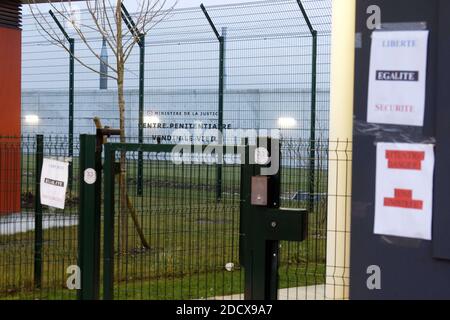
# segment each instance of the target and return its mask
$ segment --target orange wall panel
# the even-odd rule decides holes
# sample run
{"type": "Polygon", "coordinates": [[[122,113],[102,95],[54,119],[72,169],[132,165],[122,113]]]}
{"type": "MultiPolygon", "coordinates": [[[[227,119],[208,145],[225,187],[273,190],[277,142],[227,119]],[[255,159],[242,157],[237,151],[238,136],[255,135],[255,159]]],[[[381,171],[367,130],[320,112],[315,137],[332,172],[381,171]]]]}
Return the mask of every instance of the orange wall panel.
{"type": "Polygon", "coordinates": [[[5,28],[0,28],[0,136],[20,136],[21,132],[21,30],[5,28]]]}
{"type": "Polygon", "coordinates": [[[0,27],[0,214],[20,212],[21,174],[20,161],[21,157],[20,146],[21,122],[21,30],[9,28],[0,27]]]}

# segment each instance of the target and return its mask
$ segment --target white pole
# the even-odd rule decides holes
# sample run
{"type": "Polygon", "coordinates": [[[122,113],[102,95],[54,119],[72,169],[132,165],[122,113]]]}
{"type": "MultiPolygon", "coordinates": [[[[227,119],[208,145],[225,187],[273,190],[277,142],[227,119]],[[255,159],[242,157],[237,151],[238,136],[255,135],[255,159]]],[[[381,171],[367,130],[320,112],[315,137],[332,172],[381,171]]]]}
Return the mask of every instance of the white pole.
{"type": "Polygon", "coordinates": [[[349,299],[350,232],[351,204],[351,175],[353,115],[354,56],[355,44],[355,26],[356,0],[333,0],[332,37],[331,62],[330,132],[328,186],[327,250],[326,282],[325,295],[327,299],[349,299]]]}

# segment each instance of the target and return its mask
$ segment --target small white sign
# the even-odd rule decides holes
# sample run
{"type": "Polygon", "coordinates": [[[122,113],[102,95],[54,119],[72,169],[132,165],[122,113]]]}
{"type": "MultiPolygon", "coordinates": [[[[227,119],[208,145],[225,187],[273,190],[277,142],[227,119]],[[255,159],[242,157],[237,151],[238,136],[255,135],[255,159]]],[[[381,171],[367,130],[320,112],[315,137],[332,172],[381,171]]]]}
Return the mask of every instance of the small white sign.
{"type": "Polygon", "coordinates": [[[385,124],[417,126],[423,126],[425,107],[428,41],[429,31],[423,30],[419,31],[373,31],[372,39],[369,78],[368,101],[367,122],[385,124]]]}
{"type": "Polygon", "coordinates": [[[68,169],[69,163],[45,158],[43,161],[40,184],[40,192],[41,204],[60,209],[64,209],[65,205],[66,194],[68,179],[68,169]]]}
{"type": "Polygon", "coordinates": [[[89,184],[90,185],[94,184],[96,182],[97,178],[95,169],[89,168],[84,171],[84,179],[85,183],[89,184]]]}
{"type": "Polygon", "coordinates": [[[388,143],[377,143],[377,150],[375,212],[374,233],[379,234],[430,240],[432,236],[432,213],[434,158],[434,150],[432,145],[422,144],[388,143]]]}
{"type": "Polygon", "coordinates": [[[255,160],[256,164],[262,165],[266,165],[269,161],[270,159],[269,155],[269,151],[264,147],[259,147],[255,149],[255,160]]]}

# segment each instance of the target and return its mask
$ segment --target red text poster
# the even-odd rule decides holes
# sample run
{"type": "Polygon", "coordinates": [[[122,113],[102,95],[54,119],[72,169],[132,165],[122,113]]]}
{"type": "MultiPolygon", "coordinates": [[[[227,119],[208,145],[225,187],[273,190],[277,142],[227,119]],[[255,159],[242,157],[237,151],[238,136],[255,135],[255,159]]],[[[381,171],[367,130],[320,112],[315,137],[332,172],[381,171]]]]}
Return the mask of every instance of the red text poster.
{"type": "Polygon", "coordinates": [[[374,234],[380,234],[420,239],[431,240],[434,157],[434,150],[432,145],[422,144],[390,143],[377,143],[376,191],[375,200],[375,213],[374,234]]]}

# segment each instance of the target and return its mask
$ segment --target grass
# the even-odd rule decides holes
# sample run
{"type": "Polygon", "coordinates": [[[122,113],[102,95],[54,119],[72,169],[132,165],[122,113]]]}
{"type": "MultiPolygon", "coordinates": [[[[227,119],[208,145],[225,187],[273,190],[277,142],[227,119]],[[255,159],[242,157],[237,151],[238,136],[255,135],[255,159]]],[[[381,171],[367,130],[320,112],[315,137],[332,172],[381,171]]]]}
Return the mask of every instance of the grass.
{"type": "MultiPolygon", "coordinates": [[[[243,292],[243,275],[239,265],[238,228],[238,207],[229,205],[217,206],[214,201],[207,205],[192,204],[188,207],[183,207],[184,197],[163,199],[154,187],[153,198],[133,198],[133,202],[143,201],[143,207],[138,210],[141,225],[151,249],[143,249],[130,218],[127,253],[118,252],[119,237],[116,236],[115,275],[115,299],[195,299],[239,293],[243,292]],[[233,262],[238,270],[231,272],[224,270],[227,262],[233,262]],[[163,205],[171,202],[170,207],[163,205]]],[[[77,294],[64,288],[67,276],[66,269],[70,264],[76,264],[77,246],[77,227],[48,229],[44,231],[43,261],[43,285],[41,290],[33,292],[33,256],[34,232],[21,233],[7,236],[0,236],[0,299],[74,299],[77,294]]],[[[318,237],[317,232],[314,236],[302,243],[282,243],[281,256],[281,265],[279,270],[280,288],[324,283],[325,239],[318,237]]],[[[319,223],[313,214],[310,220],[311,228],[317,228],[319,223]]],[[[208,198],[207,193],[194,192],[196,197],[208,198]]],[[[120,231],[119,219],[116,219],[116,235],[120,231]]],[[[225,204],[232,199],[224,199],[225,204]]],[[[160,194],[166,188],[160,188],[160,194]]]]}
{"type": "MultiPolygon", "coordinates": [[[[198,299],[217,298],[234,294],[242,294],[244,290],[243,285],[244,277],[243,270],[238,270],[230,272],[226,271],[215,273],[210,273],[180,277],[174,277],[158,280],[128,281],[122,281],[115,284],[115,300],[179,300],[198,299]]],[[[324,283],[324,278],[325,268],[324,264],[318,264],[315,272],[303,273],[304,269],[297,269],[287,266],[282,266],[279,270],[280,278],[279,289],[292,287],[294,279],[297,287],[320,284],[324,283]]],[[[17,300],[30,300],[39,299],[53,300],[76,299],[76,292],[63,287],[42,290],[24,291],[20,293],[15,293],[0,297],[0,299],[17,300]]],[[[100,296],[102,296],[102,289],[100,289],[100,296]]]]}
{"type": "MultiPolygon", "coordinates": [[[[144,228],[146,236],[152,247],[149,251],[142,249],[134,231],[130,225],[129,246],[126,254],[121,254],[116,249],[115,262],[115,299],[195,299],[239,293],[243,292],[243,273],[239,266],[237,232],[230,221],[217,223],[210,222],[223,215],[212,218],[214,214],[204,215],[195,212],[189,217],[183,217],[183,213],[169,214],[160,212],[152,215],[153,225],[151,230],[144,228]],[[237,270],[230,272],[225,270],[224,265],[229,262],[233,262],[237,270]],[[188,228],[183,232],[182,227],[188,228]]],[[[33,292],[33,248],[34,232],[30,232],[0,237],[0,299],[75,299],[76,293],[64,288],[67,275],[64,270],[71,264],[76,264],[77,236],[77,227],[48,229],[44,233],[44,242],[43,285],[41,290],[33,292]]],[[[312,238],[302,243],[282,243],[281,256],[281,265],[279,270],[280,288],[324,283],[325,239],[312,238]]]]}

